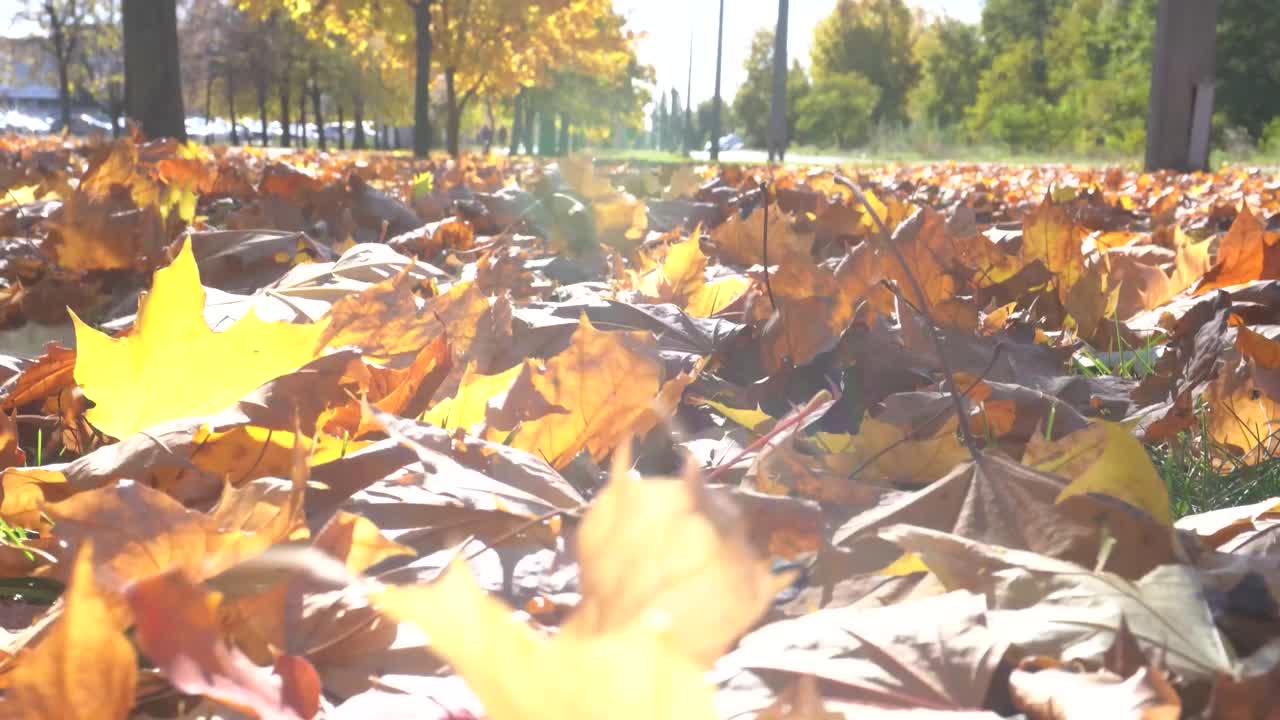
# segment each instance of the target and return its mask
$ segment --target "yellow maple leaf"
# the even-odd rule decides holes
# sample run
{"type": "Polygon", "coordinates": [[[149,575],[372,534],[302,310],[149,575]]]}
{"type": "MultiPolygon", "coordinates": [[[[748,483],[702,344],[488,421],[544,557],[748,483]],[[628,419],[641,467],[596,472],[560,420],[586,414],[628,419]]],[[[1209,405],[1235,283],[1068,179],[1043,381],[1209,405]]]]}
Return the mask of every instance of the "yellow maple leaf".
{"type": "Polygon", "coordinates": [[[1055,275],[1059,298],[1066,302],[1070,290],[1084,273],[1084,258],[1082,244],[1087,234],[1085,229],[1075,224],[1064,206],[1053,203],[1047,196],[1044,202],[1023,219],[1023,236],[1020,256],[1026,261],[1039,260],[1047,270],[1055,275]]]}
{"type": "Polygon", "coordinates": [[[578,534],[583,600],[557,637],[546,640],[512,615],[510,609],[483,591],[462,563],[456,563],[433,585],[388,588],[373,595],[374,605],[395,619],[417,625],[429,635],[433,649],[446,657],[480,698],[488,715],[496,720],[574,720],[599,717],[603,707],[617,720],[716,718],[712,689],[702,674],[766,608],[785,578],[773,577],[747,541],[746,525],[733,507],[717,503],[696,478],[646,479],[615,471],[612,480],[588,512],[578,534]]]}
{"type": "Polygon", "coordinates": [[[609,332],[597,330],[584,314],[568,348],[546,362],[545,367],[532,375],[532,386],[546,401],[567,411],[549,413],[522,424],[509,444],[544,458],[554,467],[561,468],[568,464],[579,451],[586,448],[597,461],[601,460],[616,446],[631,435],[647,431],[656,420],[652,411],[661,389],[662,366],[651,337],[645,332],[609,332]]]}
{"type": "Polygon", "coordinates": [[[1094,493],[1111,496],[1146,511],[1163,524],[1170,525],[1172,520],[1167,488],[1151,461],[1143,445],[1123,424],[1098,420],[1087,428],[1072,433],[1058,440],[1048,440],[1038,435],[1031,438],[1024,452],[1023,464],[1067,478],[1071,483],[1058,495],[1057,502],[1075,495],[1094,493]]]}
{"type": "Polygon", "coordinates": [[[263,383],[290,372],[317,357],[316,342],[328,323],[296,324],[263,321],[251,311],[224,332],[214,332],[203,319],[205,294],[188,238],[172,264],[155,272],[151,292],[141,298],[134,328],[124,337],[113,338],[90,327],[72,312],[77,345],[74,377],[96,406],[86,412],[87,419],[102,432],[120,439],[163,421],[211,414],[225,409],[263,383]]]}

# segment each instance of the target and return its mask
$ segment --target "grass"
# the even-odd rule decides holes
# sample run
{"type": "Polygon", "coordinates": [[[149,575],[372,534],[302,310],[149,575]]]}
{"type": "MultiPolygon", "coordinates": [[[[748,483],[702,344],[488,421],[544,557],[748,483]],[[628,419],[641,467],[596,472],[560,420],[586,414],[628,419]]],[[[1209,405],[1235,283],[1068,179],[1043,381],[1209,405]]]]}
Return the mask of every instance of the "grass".
{"type": "Polygon", "coordinates": [[[1273,457],[1249,466],[1228,449],[1217,444],[1209,434],[1207,409],[1201,405],[1196,408],[1197,428],[1180,433],[1174,440],[1147,448],[1153,463],[1168,488],[1174,518],[1220,509],[1256,503],[1274,497],[1280,497],[1280,457],[1273,457]]]}
{"type": "Polygon", "coordinates": [[[1148,449],[1158,472],[1168,487],[1173,514],[1175,518],[1231,507],[1251,504],[1274,497],[1280,497],[1280,458],[1272,458],[1256,465],[1233,463],[1224,469],[1216,469],[1211,458],[1217,453],[1206,453],[1191,449],[1179,440],[1148,449]]]}

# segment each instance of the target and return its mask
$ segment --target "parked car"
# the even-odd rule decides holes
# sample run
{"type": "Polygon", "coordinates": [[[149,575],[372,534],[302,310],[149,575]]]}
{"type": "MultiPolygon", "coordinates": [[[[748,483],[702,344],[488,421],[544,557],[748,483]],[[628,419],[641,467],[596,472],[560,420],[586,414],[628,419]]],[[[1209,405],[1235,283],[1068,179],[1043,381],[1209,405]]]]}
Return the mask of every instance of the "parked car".
{"type": "MultiPolygon", "coordinates": [[[[735,134],[731,133],[720,137],[719,146],[720,151],[729,151],[742,149],[746,146],[742,138],[735,134]]],[[[711,148],[711,144],[709,140],[705,145],[704,149],[709,152],[711,148]]]]}

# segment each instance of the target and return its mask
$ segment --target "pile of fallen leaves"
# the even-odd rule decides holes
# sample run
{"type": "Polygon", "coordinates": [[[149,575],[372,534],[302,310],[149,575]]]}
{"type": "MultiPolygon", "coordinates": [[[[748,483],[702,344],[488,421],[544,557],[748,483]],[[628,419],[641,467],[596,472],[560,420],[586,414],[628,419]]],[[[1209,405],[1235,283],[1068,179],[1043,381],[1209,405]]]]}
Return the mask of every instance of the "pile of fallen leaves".
{"type": "Polygon", "coordinates": [[[0,144],[0,338],[64,333],[75,347],[50,343],[38,357],[0,356],[0,717],[499,718],[1143,717],[1275,718],[1280,702],[1280,499],[1176,519],[1146,446],[1179,442],[1215,462],[1266,463],[1280,445],[1280,238],[1268,220],[1280,210],[1280,184],[1258,172],[1171,176],[1098,169],[944,165],[867,170],[598,166],[588,160],[424,162],[391,155],[282,154],[127,141],[92,144],[9,138],[0,144]]]}

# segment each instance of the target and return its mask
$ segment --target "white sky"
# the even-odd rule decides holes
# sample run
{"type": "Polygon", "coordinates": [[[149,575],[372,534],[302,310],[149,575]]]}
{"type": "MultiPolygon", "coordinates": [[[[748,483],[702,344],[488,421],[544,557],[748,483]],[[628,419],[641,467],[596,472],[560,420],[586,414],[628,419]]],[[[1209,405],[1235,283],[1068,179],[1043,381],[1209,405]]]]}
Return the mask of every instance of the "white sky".
{"type": "MultiPolygon", "coordinates": [[[[655,66],[659,91],[675,87],[684,96],[689,64],[690,34],[694,32],[692,95],[695,103],[713,96],[717,22],[719,0],[613,0],[614,9],[627,18],[629,28],[645,35],[638,48],[640,62],[655,66]]],[[[747,75],[742,66],[749,54],[751,39],[757,29],[776,25],[777,0],[726,0],[722,81],[722,96],[731,99],[747,75]]],[[[808,67],[814,27],[836,6],[836,0],[791,0],[788,21],[788,54],[808,67]]],[[[978,22],[983,0],[907,0],[910,4],[936,14],[946,14],[965,21],[978,22]]]]}

